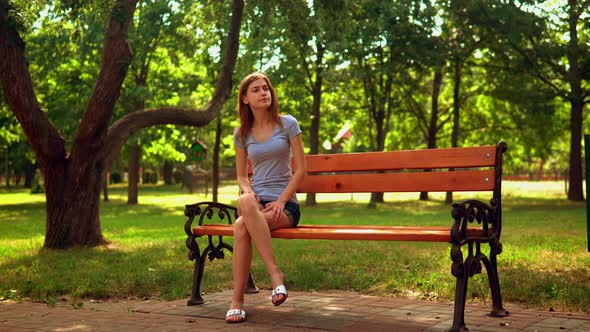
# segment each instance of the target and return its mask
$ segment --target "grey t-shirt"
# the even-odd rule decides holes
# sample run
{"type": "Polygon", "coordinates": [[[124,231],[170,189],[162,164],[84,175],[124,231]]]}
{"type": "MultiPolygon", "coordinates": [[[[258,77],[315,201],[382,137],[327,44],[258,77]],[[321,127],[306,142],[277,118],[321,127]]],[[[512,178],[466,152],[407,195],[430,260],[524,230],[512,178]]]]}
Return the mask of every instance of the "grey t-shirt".
{"type": "MultiPolygon", "coordinates": [[[[249,132],[243,145],[236,131],[234,134],[234,142],[235,146],[246,149],[248,158],[251,162],[253,170],[253,175],[251,180],[252,188],[261,200],[268,201],[276,201],[288,184],[292,176],[290,152],[290,139],[302,133],[297,121],[292,115],[281,115],[280,120],[283,125],[282,129],[276,124],[272,134],[265,142],[257,142],[249,132]]],[[[297,203],[296,194],[289,201],[297,203]]]]}

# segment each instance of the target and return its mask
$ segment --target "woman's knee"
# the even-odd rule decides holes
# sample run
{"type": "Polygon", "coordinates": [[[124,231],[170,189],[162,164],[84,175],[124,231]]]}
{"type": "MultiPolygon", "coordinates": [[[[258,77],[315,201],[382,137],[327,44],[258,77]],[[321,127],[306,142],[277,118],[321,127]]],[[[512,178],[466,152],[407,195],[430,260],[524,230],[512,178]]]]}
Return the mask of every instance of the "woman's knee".
{"type": "Polygon", "coordinates": [[[255,195],[251,193],[248,193],[241,195],[239,201],[239,209],[241,214],[249,214],[255,211],[259,211],[259,204],[257,200],[255,195]]]}

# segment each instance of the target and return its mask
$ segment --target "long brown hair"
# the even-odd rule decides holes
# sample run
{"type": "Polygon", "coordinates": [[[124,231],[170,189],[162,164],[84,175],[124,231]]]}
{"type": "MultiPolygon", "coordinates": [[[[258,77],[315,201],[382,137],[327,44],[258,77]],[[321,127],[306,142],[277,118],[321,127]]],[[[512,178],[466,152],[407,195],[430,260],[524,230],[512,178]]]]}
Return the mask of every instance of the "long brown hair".
{"type": "Polygon", "coordinates": [[[252,128],[254,119],[253,114],[248,104],[245,104],[242,99],[247,93],[249,85],[255,81],[260,79],[264,79],[268,85],[271,96],[271,104],[268,109],[274,122],[276,122],[282,129],[282,124],[279,117],[278,109],[279,107],[276,92],[269,79],[265,74],[258,72],[253,72],[245,77],[241,82],[238,95],[238,110],[240,121],[240,126],[238,129],[238,135],[242,143],[245,143],[248,134],[252,128]]]}

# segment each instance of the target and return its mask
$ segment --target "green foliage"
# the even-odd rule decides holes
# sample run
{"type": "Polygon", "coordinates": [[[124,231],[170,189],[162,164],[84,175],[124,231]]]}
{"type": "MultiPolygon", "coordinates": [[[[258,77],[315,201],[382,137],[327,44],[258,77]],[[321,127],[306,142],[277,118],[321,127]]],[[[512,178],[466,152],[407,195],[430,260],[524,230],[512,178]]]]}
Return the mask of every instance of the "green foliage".
{"type": "Polygon", "coordinates": [[[8,18],[9,20],[8,24],[21,33],[26,33],[30,31],[34,23],[40,17],[39,11],[43,6],[44,1],[40,0],[9,0],[6,5],[7,5],[8,18]]]}
{"type": "MultiPolygon", "coordinates": [[[[343,152],[375,150],[378,146],[377,124],[382,121],[384,149],[389,150],[426,147],[427,125],[431,115],[432,79],[435,69],[443,72],[439,103],[441,113],[436,134],[437,146],[451,146],[454,64],[461,63],[459,146],[494,144],[500,139],[509,142],[508,172],[534,172],[540,162],[546,171],[564,172],[568,168],[570,100],[573,94],[568,77],[570,46],[568,13],[569,3],[557,7],[546,1],[502,2],[485,0],[429,2],[403,1],[291,1],[246,1],[238,62],[234,74],[234,93],[224,106],[222,124],[221,167],[233,167],[233,133],[237,125],[235,90],[242,77],[254,70],[266,71],[277,89],[282,113],[293,114],[300,121],[307,152],[311,136],[313,97],[311,93],[319,68],[323,74],[319,142],[330,141],[347,122],[354,136],[343,145],[343,152]]],[[[128,36],[134,55],[112,121],[136,110],[164,106],[194,107],[206,103],[210,98],[224,48],[225,36],[230,16],[231,1],[152,0],[138,2],[128,36]]],[[[16,27],[26,44],[27,58],[39,104],[64,137],[68,145],[72,142],[99,71],[105,28],[114,5],[114,0],[84,1],[10,0],[8,4],[11,23],[16,27]]],[[[131,143],[141,145],[144,167],[157,167],[167,160],[179,166],[186,161],[190,145],[198,138],[213,148],[215,127],[211,125],[200,129],[164,126],[135,133],[131,143]]],[[[15,118],[0,97],[0,150],[9,151],[10,165],[16,169],[34,159],[15,118]]],[[[577,50],[582,90],[588,91],[590,72],[588,14],[580,15],[577,50]]],[[[123,169],[128,158],[124,149],[113,169],[123,169]]],[[[585,113],[583,129],[590,125],[590,117],[585,113]]],[[[210,168],[212,157],[203,165],[210,168]]]]}

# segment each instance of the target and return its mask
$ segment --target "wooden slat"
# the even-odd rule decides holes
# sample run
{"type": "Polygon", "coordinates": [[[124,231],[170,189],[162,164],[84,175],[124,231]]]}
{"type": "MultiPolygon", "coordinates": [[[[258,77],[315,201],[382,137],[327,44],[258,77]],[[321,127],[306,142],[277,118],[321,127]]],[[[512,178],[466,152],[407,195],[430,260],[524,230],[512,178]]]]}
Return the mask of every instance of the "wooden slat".
{"type": "Polygon", "coordinates": [[[377,152],[338,154],[306,155],[307,173],[328,172],[345,172],[391,170],[412,169],[462,168],[481,167],[491,167],[495,165],[496,160],[496,146],[483,146],[479,147],[450,148],[377,152]]]}
{"type": "MultiPolygon", "coordinates": [[[[368,240],[391,241],[409,241],[432,242],[450,242],[450,227],[426,227],[404,226],[357,226],[335,225],[300,225],[295,228],[285,228],[276,230],[271,233],[273,238],[294,239],[313,239],[336,240],[368,240]]],[[[210,235],[233,236],[233,225],[212,224],[208,225],[194,227],[193,232],[197,235],[210,235]]],[[[483,230],[479,228],[473,228],[468,230],[468,235],[474,237],[483,237],[483,230]]]]}
{"type": "MultiPolygon", "coordinates": [[[[411,150],[380,152],[306,155],[307,173],[340,172],[383,171],[388,170],[417,169],[460,168],[491,167],[495,166],[496,152],[496,146],[481,146],[475,147],[411,150]]],[[[252,175],[252,168],[248,159],[248,174],[252,175]]],[[[292,161],[292,169],[294,165],[292,161]]]]}
{"type": "Polygon", "coordinates": [[[426,191],[430,192],[457,191],[490,191],[494,189],[495,183],[494,178],[495,174],[494,170],[476,171],[427,172],[393,173],[340,174],[307,175],[297,191],[301,193],[350,193],[373,192],[415,192],[426,191]]]}

